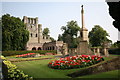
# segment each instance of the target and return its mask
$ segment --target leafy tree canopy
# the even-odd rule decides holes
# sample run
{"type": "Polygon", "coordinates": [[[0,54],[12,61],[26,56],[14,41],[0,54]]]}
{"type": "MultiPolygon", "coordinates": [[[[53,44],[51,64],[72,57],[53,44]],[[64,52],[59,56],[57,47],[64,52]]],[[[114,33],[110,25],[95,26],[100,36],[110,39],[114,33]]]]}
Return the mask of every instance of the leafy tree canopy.
{"type": "Polygon", "coordinates": [[[75,36],[77,37],[77,34],[80,29],[80,28],[77,23],[77,21],[73,21],[73,20],[69,22],[68,21],[66,26],[62,26],[61,30],[65,32],[64,33],[71,35],[72,37],[75,36]]]}
{"type": "Polygon", "coordinates": [[[67,43],[69,48],[76,48],[78,43],[78,41],[77,36],[79,35],[77,35],[79,30],[80,30],[80,28],[77,23],[77,21],[73,21],[73,20],[69,22],[68,21],[66,26],[62,26],[61,29],[63,32],[63,34],[58,36],[58,40],[63,40],[63,42],[67,43]]]}
{"type": "Polygon", "coordinates": [[[52,42],[57,41],[52,37],[50,37],[50,38],[52,42]]]}
{"type": "Polygon", "coordinates": [[[58,36],[58,41],[63,41],[62,36],[60,33],[58,36]]]}
{"type": "Polygon", "coordinates": [[[111,48],[120,48],[120,41],[119,41],[115,42],[115,43],[111,45],[111,48]]]}
{"type": "Polygon", "coordinates": [[[50,28],[44,28],[43,33],[43,35],[47,36],[50,32],[49,29],[50,28]]]}
{"type": "Polygon", "coordinates": [[[29,39],[29,32],[25,29],[25,25],[24,24],[21,20],[22,19],[18,18],[8,15],[10,14],[6,14],[2,16],[2,49],[3,51],[8,50],[24,50],[27,42],[29,39]]]}
{"type": "Polygon", "coordinates": [[[95,25],[93,29],[92,27],[92,29],[89,33],[89,37],[88,35],[89,38],[89,41],[92,47],[102,46],[102,42],[103,43],[107,41],[110,42],[112,41],[108,39],[107,36],[109,36],[107,32],[105,31],[107,30],[105,30],[101,27],[99,25],[95,25]]]}

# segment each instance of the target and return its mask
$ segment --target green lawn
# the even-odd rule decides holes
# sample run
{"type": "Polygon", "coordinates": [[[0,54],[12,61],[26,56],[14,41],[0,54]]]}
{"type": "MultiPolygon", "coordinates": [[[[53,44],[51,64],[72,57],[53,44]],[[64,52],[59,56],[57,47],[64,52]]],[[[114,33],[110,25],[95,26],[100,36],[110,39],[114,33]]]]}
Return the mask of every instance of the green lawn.
{"type": "Polygon", "coordinates": [[[65,70],[61,70],[53,69],[50,68],[46,65],[48,64],[50,60],[40,60],[36,61],[27,61],[25,62],[13,63],[17,65],[19,69],[25,71],[23,72],[35,78],[68,78],[70,77],[66,76],[67,74],[73,72],[77,70],[80,70],[78,69],[65,70]]]}
{"type": "MultiPolygon", "coordinates": [[[[33,77],[34,78],[71,78],[67,76],[66,75],[68,74],[74,72],[78,70],[81,70],[79,69],[74,69],[66,70],[62,70],[52,69],[47,66],[50,61],[55,59],[49,59],[45,60],[41,60],[31,61],[17,62],[13,63],[17,65],[19,69],[25,71],[23,72],[33,77]]],[[[80,77],[77,78],[114,78],[118,77],[118,70],[114,70],[116,71],[111,71],[97,74],[84,76],[80,77]]],[[[103,59],[107,60],[112,59],[112,57],[106,57],[103,59]]],[[[44,56],[47,57],[54,57],[52,56],[44,56]]]]}

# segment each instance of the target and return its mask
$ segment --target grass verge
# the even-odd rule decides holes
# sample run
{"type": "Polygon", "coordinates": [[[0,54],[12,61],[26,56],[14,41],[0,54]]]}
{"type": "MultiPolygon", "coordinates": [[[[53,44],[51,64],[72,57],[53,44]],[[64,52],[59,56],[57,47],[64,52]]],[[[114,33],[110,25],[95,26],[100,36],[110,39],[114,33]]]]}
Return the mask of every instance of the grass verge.
{"type": "MultiPolygon", "coordinates": [[[[55,59],[50,59],[48,60],[42,60],[32,61],[28,61],[16,63],[13,63],[17,65],[19,69],[24,71],[24,73],[29,75],[33,77],[34,78],[71,78],[67,76],[67,74],[77,71],[81,69],[82,69],[84,68],[72,69],[66,70],[62,70],[52,69],[47,66],[50,61],[55,59]]],[[[92,75],[91,75],[80,77],[77,78],[91,78],[89,77],[94,78],[103,78],[101,77],[105,78],[108,77],[106,78],[111,78],[112,77],[113,78],[117,76],[117,72],[119,71],[112,71],[114,72],[110,71],[112,72],[103,73],[92,75]],[[108,75],[111,74],[111,76],[108,75]],[[105,76],[102,76],[103,75],[105,76]]],[[[112,57],[106,57],[103,59],[107,60],[112,59],[112,57]]],[[[47,56],[45,57],[49,57],[51,56],[47,56]]]]}

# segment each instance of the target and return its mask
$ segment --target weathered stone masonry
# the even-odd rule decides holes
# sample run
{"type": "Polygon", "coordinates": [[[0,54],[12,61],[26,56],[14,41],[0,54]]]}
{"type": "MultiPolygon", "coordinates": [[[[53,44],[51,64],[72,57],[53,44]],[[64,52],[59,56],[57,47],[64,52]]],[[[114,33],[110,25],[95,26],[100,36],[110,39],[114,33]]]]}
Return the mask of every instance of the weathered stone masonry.
{"type": "Polygon", "coordinates": [[[38,24],[38,17],[34,18],[29,18],[31,17],[24,16],[23,19],[23,21],[26,26],[26,28],[29,32],[29,41],[28,41],[26,46],[26,50],[58,50],[56,51],[60,52],[64,43],[62,42],[64,41],[59,41],[51,42],[50,37],[50,35],[46,36],[43,36],[42,31],[42,25],[40,24],[38,24]]]}

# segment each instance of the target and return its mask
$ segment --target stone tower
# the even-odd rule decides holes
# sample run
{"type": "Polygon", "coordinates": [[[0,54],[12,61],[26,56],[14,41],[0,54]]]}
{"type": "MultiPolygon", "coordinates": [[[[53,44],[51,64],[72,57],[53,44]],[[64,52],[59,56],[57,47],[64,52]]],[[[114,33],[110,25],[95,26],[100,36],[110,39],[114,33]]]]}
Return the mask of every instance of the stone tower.
{"type": "Polygon", "coordinates": [[[77,48],[77,53],[80,54],[92,54],[92,52],[89,47],[88,42],[89,42],[88,35],[88,31],[85,27],[84,20],[84,12],[83,5],[80,7],[82,8],[81,11],[81,15],[82,27],[80,31],[80,34],[81,38],[79,44],[77,48]]]}
{"type": "Polygon", "coordinates": [[[40,24],[38,24],[38,17],[34,18],[29,18],[31,17],[24,16],[23,19],[24,24],[26,25],[26,29],[29,31],[29,41],[27,43],[27,47],[26,45],[27,49],[28,50],[32,50],[32,48],[38,48],[38,47],[42,49],[42,46],[44,43],[51,42],[49,34],[48,36],[43,36],[42,33],[42,25],[40,24]]]}
{"type": "Polygon", "coordinates": [[[29,39],[28,43],[38,43],[38,17],[34,18],[30,18],[25,16],[23,17],[23,21],[26,26],[26,28],[29,32],[29,39]]]}
{"type": "Polygon", "coordinates": [[[38,43],[42,43],[41,40],[43,38],[42,31],[42,25],[40,24],[38,24],[38,43]]]}

